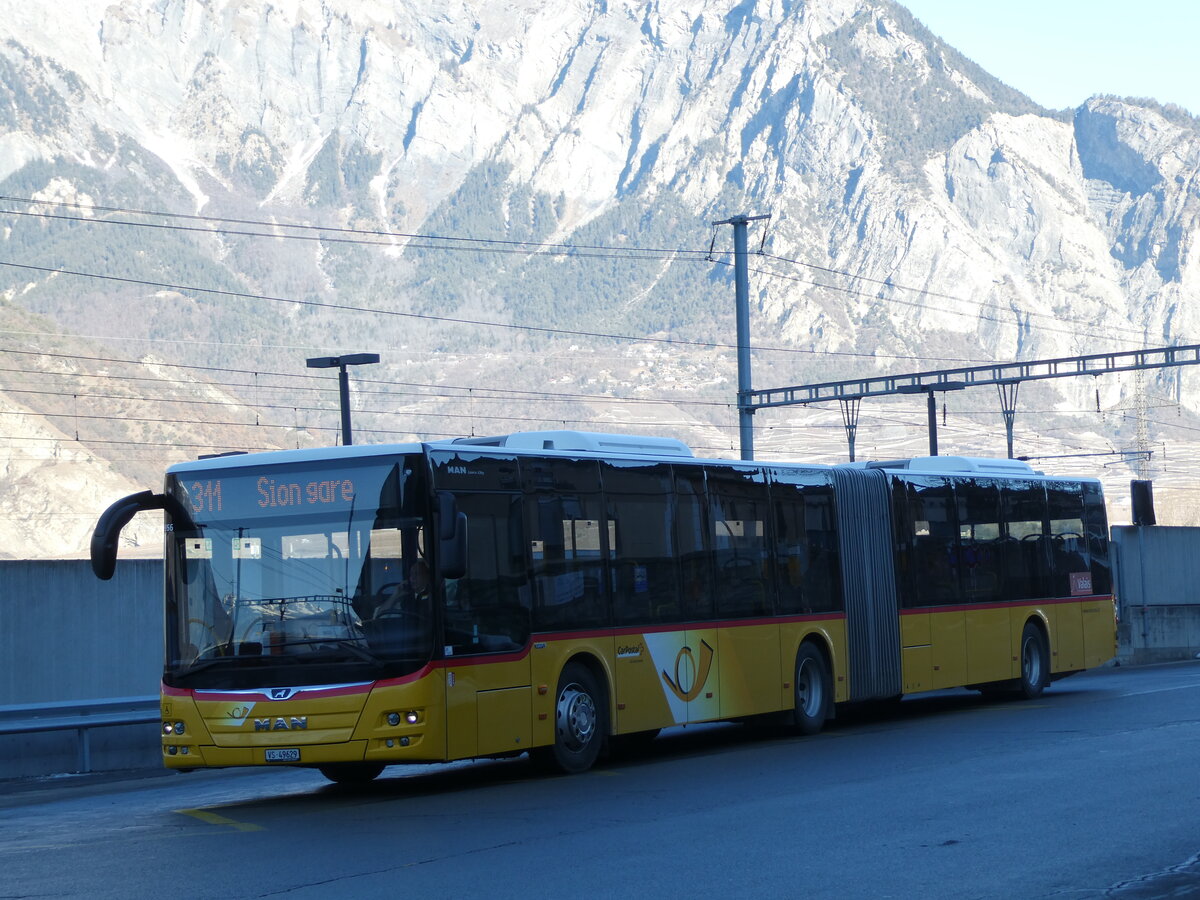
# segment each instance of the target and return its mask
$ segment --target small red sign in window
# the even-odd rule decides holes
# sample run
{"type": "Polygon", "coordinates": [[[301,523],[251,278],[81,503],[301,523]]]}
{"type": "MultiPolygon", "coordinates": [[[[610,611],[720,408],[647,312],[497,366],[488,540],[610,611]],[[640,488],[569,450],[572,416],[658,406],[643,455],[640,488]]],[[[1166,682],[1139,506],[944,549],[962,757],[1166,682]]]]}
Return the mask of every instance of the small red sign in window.
{"type": "Polygon", "coordinates": [[[1092,582],[1092,577],[1090,572],[1076,572],[1069,575],[1070,581],[1070,588],[1072,596],[1088,595],[1093,593],[1092,582]]]}

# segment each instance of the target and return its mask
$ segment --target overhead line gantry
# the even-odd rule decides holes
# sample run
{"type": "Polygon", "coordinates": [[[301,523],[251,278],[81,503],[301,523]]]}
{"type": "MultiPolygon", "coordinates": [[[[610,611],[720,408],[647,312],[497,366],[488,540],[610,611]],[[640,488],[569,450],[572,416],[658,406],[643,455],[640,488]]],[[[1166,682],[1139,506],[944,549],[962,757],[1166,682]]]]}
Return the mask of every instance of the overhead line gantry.
{"type": "Polygon", "coordinates": [[[758,409],[817,403],[838,400],[841,406],[849,444],[850,459],[854,461],[854,447],[859,405],[864,398],[897,395],[927,394],[930,447],[930,455],[937,456],[936,413],[936,393],[994,384],[998,390],[1007,434],[1008,456],[1013,457],[1013,428],[1019,384],[1028,381],[1176,367],[1200,364],[1200,344],[1158,348],[936,370],[900,375],[879,376],[755,391],[739,391],[738,408],[751,414],[758,409]]]}

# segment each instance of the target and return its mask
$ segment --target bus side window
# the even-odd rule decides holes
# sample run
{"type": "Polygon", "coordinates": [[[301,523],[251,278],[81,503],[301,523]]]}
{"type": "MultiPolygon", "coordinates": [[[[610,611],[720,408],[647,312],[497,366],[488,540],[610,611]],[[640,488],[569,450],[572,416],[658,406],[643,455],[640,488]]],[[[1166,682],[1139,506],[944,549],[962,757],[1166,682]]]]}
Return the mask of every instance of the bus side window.
{"type": "Polygon", "coordinates": [[[965,599],[970,602],[995,602],[1001,598],[1003,573],[1001,559],[999,490],[995,482],[987,479],[959,479],[955,487],[958,512],[961,581],[965,599]]]}
{"type": "Polygon", "coordinates": [[[777,472],[772,472],[771,492],[778,588],[778,613],[787,614],[837,611],[842,608],[840,573],[832,488],[820,474],[777,472]]]}
{"type": "Polygon", "coordinates": [[[636,624],[677,620],[680,612],[675,557],[672,545],[674,501],[669,469],[666,465],[620,466],[609,464],[603,470],[611,561],[614,617],[616,624],[636,624]]]}
{"type": "Polygon", "coordinates": [[[1049,540],[1052,579],[1047,592],[1051,596],[1065,597],[1091,593],[1090,563],[1083,522],[1083,499],[1080,483],[1052,482],[1047,485],[1049,540]]]}
{"type": "Polygon", "coordinates": [[[718,615],[734,617],[771,615],[774,607],[773,573],[768,553],[767,534],[769,511],[766,488],[761,472],[722,472],[720,478],[709,478],[709,503],[712,516],[713,538],[717,587],[716,598],[718,615]]]}
{"type": "Polygon", "coordinates": [[[776,542],[776,557],[778,564],[778,581],[779,613],[809,613],[813,611],[812,598],[805,589],[805,582],[810,570],[811,558],[803,527],[805,510],[802,496],[797,488],[790,485],[773,486],[773,508],[776,542]]]}
{"type": "Polygon", "coordinates": [[[456,496],[458,509],[466,515],[468,526],[468,548],[467,570],[461,579],[446,579],[444,591],[444,644],[452,655],[518,649],[527,643],[530,631],[531,594],[524,555],[520,495],[501,493],[463,493],[456,496]]]}
{"type": "Polygon", "coordinates": [[[534,630],[595,627],[610,624],[609,593],[605,575],[612,539],[603,516],[598,463],[594,460],[536,459],[522,463],[522,477],[525,490],[525,518],[535,590],[534,605],[534,630]]]}
{"type": "Polygon", "coordinates": [[[704,471],[700,468],[677,466],[675,472],[675,499],[674,544],[679,564],[682,613],[684,619],[702,619],[713,615],[713,578],[710,540],[711,529],[704,490],[704,471]]]}
{"type": "Polygon", "coordinates": [[[911,506],[909,499],[909,486],[906,480],[895,477],[892,481],[890,502],[894,531],[893,537],[895,560],[895,574],[899,604],[902,610],[919,606],[919,599],[917,595],[914,547],[915,543],[914,528],[910,520],[911,506]]]}
{"type": "Polygon", "coordinates": [[[803,593],[808,598],[807,605],[815,612],[841,611],[844,607],[841,585],[840,556],[832,486],[822,484],[819,488],[805,488],[804,522],[805,536],[808,553],[808,569],[804,576],[803,593]]]}
{"type": "Polygon", "coordinates": [[[1002,598],[1010,601],[1034,598],[1044,595],[1043,585],[1047,569],[1044,524],[1046,508],[1044,487],[1039,481],[1015,481],[1008,484],[1002,494],[1001,507],[1004,536],[1003,569],[1005,576],[1002,598]]]}
{"type": "Polygon", "coordinates": [[[1099,484],[1083,483],[1084,520],[1089,552],[1092,580],[1092,589],[1094,594],[1108,594],[1112,592],[1111,571],[1109,557],[1108,528],[1103,496],[1099,484]]]}
{"type": "Polygon", "coordinates": [[[949,479],[933,476],[914,477],[908,484],[909,518],[911,530],[911,557],[914,575],[915,606],[927,606],[953,604],[960,599],[958,526],[956,520],[953,489],[949,479]]]}

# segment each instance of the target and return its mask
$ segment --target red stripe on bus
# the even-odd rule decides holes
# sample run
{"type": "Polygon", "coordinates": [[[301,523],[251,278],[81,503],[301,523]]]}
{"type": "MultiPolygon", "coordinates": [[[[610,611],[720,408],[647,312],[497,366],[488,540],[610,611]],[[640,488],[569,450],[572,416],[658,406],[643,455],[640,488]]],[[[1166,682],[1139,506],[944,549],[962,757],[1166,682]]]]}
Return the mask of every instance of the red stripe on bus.
{"type": "MultiPolygon", "coordinates": [[[[272,687],[253,688],[237,691],[221,691],[202,689],[179,689],[163,685],[163,694],[167,696],[189,697],[206,702],[223,702],[245,700],[248,694],[260,694],[266,699],[271,700],[269,693],[272,687]]],[[[315,686],[292,688],[294,692],[285,699],[293,700],[302,696],[306,699],[345,696],[369,692],[375,683],[370,682],[361,684],[332,687],[315,686]]]]}
{"type": "Polygon", "coordinates": [[[475,654],[459,656],[447,656],[440,660],[435,660],[431,665],[437,668],[454,668],[469,666],[520,661],[528,656],[531,650],[532,643],[528,642],[521,650],[502,653],[489,653],[485,651],[475,654]]]}
{"type": "Polygon", "coordinates": [[[429,675],[437,665],[435,661],[424,665],[421,669],[407,675],[394,678],[384,679],[378,681],[374,683],[374,687],[389,687],[412,683],[416,682],[429,675]]]}
{"type": "Polygon", "coordinates": [[[839,612],[756,618],[689,622],[690,623],[632,626],[623,626],[612,628],[566,632],[539,632],[534,634],[534,640],[547,641],[590,639],[638,634],[649,634],[670,633],[693,630],[725,629],[815,621],[840,621],[846,619],[846,613],[839,612]]]}

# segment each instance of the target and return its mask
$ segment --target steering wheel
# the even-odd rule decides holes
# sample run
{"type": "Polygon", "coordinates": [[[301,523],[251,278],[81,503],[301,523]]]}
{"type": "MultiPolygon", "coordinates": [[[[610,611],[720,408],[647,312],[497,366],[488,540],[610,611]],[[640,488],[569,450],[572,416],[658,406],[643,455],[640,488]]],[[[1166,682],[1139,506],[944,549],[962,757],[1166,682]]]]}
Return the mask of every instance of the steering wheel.
{"type": "Polygon", "coordinates": [[[409,610],[390,608],[379,612],[373,617],[372,621],[397,620],[414,628],[424,628],[427,622],[426,617],[419,613],[409,610]]]}

